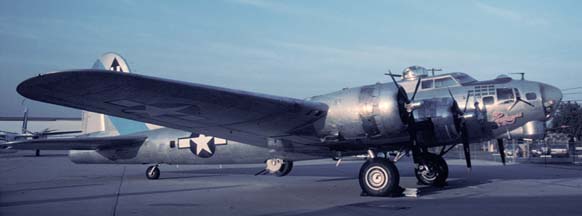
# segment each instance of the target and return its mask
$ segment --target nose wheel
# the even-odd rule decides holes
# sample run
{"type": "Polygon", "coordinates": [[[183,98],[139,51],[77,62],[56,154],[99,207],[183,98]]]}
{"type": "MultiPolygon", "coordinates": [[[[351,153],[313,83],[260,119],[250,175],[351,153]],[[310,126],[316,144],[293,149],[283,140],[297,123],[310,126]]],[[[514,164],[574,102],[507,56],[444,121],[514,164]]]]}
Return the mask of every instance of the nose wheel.
{"type": "Polygon", "coordinates": [[[158,165],[153,165],[155,166],[151,166],[146,169],[146,175],[147,179],[153,180],[155,179],[159,179],[160,173],[160,169],[159,171],[158,165]]]}
{"type": "Polygon", "coordinates": [[[418,162],[415,168],[415,175],[418,180],[419,184],[443,187],[445,185],[448,177],[448,166],[445,160],[441,156],[431,153],[421,153],[418,158],[418,162]]]}
{"type": "Polygon", "coordinates": [[[363,164],[360,170],[359,176],[359,180],[360,186],[362,190],[362,195],[373,196],[389,196],[393,194],[401,194],[402,190],[399,185],[400,176],[398,171],[394,163],[387,159],[383,158],[374,158],[369,160],[363,164]]]}

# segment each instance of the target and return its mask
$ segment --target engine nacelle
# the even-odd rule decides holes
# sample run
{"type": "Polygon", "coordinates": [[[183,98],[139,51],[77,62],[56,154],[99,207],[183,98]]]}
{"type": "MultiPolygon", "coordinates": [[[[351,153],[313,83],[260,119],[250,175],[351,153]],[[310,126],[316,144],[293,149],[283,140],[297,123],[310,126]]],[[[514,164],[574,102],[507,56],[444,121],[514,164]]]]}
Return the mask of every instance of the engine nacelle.
{"type": "Polygon", "coordinates": [[[402,133],[406,129],[405,118],[406,109],[405,111],[406,94],[403,89],[400,89],[391,83],[364,86],[355,88],[347,88],[340,91],[325,95],[313,97],[311,100],[326,103],[329,107],[323,129],[318,133],[327,140],[336,140],[375,139],[383,137],[387,137],[402,133]]]}
{"type": "Polygon", "coordinates": [[[462,123],[461,112],[456,103],[452,98],[445,97],[447,98],[435,98],[422,100],[420,106],[414,109],[413,114],[415,121],[416,128],[418,132],[418,138],[426,145],[437,145],[458,142],[461,137],[461,125],[462,123]]]}
{"type": "MultiPolygon", "coordinates": [[[[329,107],[323,129],[319,131],[319,135],[326,141],[358,140],[358,142],[381,144],[393,142],[401,142],[408,136],[409,122],[407,108],[407,96],[403,89],[399,89],[394,84],[379,84],[346,89],[326,95],[314,97],[310,100],[326,103],[329,107]]],[[[441,98],[424,99],[410,103],[420,105],[413,108],[413,114],[416,122],[415,127],[417,131],[418,140],[427,146],[447,144],[459,142],[461,137],[460,127],[462,123],[461,112],[456,103],[451,97],[441,98]]]]}

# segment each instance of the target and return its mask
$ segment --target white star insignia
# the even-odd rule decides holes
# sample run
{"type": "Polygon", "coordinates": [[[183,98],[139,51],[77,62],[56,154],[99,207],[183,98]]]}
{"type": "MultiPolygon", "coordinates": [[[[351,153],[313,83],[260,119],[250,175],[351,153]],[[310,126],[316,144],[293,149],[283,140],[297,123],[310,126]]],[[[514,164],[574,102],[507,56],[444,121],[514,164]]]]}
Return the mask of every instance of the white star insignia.
{"type": "Polygon", "coordinates": [[[190,139],[195,143],[196,143],[196,154],[199,155],[202,150],[204,150],[209,153],[212,154],[212,152],[208,144],[209,142],[213,137],[207,136],[201,134],[199,137],[190,139]]]}

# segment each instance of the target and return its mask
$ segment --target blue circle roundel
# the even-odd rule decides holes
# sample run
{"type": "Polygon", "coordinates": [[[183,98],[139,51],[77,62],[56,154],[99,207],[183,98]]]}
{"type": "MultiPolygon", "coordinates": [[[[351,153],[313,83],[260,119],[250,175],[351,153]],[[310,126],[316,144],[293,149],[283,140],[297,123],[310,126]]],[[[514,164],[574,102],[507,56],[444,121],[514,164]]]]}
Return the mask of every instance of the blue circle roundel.
{"type": "Polygon", "coordinates": [[[202,134],[198,135],[200,136],[194,138],[190,138],[190,151],[194,153],[196,155],[202,158],[207,158],[212,157],[215,151],[215,148],[214,137],[208,136],[206,136],[202,134]]]}

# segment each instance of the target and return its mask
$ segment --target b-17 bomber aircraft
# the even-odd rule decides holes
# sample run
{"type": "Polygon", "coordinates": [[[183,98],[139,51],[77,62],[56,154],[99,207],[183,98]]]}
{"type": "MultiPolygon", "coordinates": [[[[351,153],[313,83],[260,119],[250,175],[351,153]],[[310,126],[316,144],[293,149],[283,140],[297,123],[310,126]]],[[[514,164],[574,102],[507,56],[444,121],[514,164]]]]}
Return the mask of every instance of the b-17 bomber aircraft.
{"type": "Polygon", "coordinates": [[[3,148],[26,149],[70,150],[69,157],[74,163],[108,164],[150,164],[145,173],[148,179],[158,179],[160,175],[159,164],[201,164],[266,163],[265,173],[283,176],[290,172],[294,161],[328,158],[340,160],[344,157],[366,155],[366,160],[359,171],[359,183],[366,196],[385,196],[401,193],[403,189],[399,185],[400,176],[395,163],[410,152],[415,165],[415,174],[420,183],[436,186],[444,186],[448,177],[448,166],[442,156],[459,143],[463,145],[467,166],[471,167],[469,143],[498,139],[500,154],[505,162],[502,138],[521,138],[538,139],[544,136],[545,122],[551,118],[562,98],[561,90],[548,84],[500,76],[493,80],[478,81],[464,73],[447,73],[429,77],[426,69],[416,66],[405,68],[399,82],[391,72],[392,82],[348,88],[327,94],[301,99],[269,95],[129,73],[129,68],[122,57],[113,53],[107,53],[97,60],[92,69],[61,71],[36,76],[20,83],[16,90],[26,98],[83,110],[83,125],[84,135],[73,138],[17,141],[2,144],[3,148]],[[441,147],[440,151],[430,152],[435,147],[441,147]]]}

